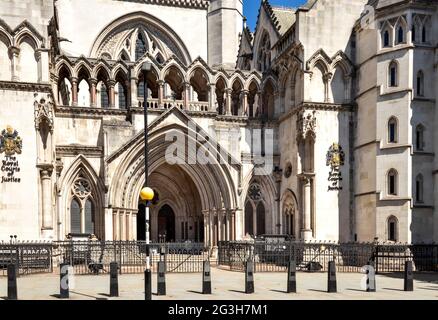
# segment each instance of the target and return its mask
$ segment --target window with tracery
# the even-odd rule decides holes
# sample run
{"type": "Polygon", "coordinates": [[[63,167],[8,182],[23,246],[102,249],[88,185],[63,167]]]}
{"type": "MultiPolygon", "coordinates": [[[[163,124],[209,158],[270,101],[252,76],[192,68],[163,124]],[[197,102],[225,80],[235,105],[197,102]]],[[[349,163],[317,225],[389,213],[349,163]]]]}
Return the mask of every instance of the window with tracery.
{"type": "Polygon", "coordinates": [[[262,235],[266,233],[266,219],[265,206],[263,200],[262,194],[261,187],[258,183],[254,183],[249,186],[248,193],[245,208],[245,234],[253,236],[258,236],[262,235]]]}
{"type": "Polygon", "coordinates": [[[79,174],[72,186],[72,196],[70,204],[70,232],[74,234],[95,234],[95,209],[94,200],[92,194],[92,189],[90,181],[83,175],[79,174]]]}

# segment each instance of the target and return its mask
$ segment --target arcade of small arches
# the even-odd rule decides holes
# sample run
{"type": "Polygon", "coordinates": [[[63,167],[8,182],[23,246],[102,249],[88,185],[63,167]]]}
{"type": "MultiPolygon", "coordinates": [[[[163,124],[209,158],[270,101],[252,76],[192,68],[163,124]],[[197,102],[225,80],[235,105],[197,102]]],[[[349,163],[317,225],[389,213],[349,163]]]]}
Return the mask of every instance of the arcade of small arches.
{"type": "Polygon", "coordinates": [[[182,110],[210,112],[216,112],[220,115],[254,117],[272,112],[268,110],[262,110],[261,96],[274,96],[273,84],[265,86],[266,92],[261,91],[261,77],[257,72],[247,73],[236,71],[230,74],[223,70],[215,71],[209,68],[200,57],[187,67],[173,57],[161,64],[146,52],[142,58],[135,63],[128,63],[124,61],[110,61],[102,59],[88,59],[83,57],[76,59],[65,57],[60,57],[56,65],[56,79],[55,94],[58,99],[58,105],[111,109],[126,109],[138,107],[143,107],[145,82],[144,75],[141,69],[143,62],[148,61],[152,63],[152,70],[147,73],[146,82],[149,109],[168,109],[175,106],[182,110]]]}

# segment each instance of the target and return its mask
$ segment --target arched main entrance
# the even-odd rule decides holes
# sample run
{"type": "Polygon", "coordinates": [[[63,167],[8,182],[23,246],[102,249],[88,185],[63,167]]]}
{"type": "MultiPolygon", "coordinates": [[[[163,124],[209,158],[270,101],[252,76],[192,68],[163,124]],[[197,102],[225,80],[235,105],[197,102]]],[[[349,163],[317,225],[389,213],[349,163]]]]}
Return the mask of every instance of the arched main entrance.
{"type": "Polygon", "coordinates": [[[158,217],[158,237],[160,241],[165,240],[165,242],[175,242],[175,215],[173,209],[169,205],[165,205],[159,210],[158,217]]]}
{"type": "MultiPolygon", "coordinates": [[[[189,241],[200,242],[204,241],[204,224],[201,205],[201,201],[198,189],[193,180],[182,166],[164,163],[151,172],[149,179],[149,184],[159,196],[150,206],[150,231],[151,241],[156,242],[174,242],[189,241]]],[[[137,218],[137,240],[145,240],[145,203],[139,199],[137,218]]]]}

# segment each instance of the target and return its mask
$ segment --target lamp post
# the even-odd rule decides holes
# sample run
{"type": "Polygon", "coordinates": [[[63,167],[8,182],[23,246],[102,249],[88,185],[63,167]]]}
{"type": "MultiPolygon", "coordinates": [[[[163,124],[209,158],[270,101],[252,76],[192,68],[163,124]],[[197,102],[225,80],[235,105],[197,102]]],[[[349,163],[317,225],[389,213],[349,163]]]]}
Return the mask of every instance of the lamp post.
{"type": "Polygon", "coordinates": [[[143,79],[144,83],[144,123],[145,157],[145,182],[143,188],[140,193],[140,198],[146,202],[145,215],[145,229],[146,251],[146,268],[144,273],[145,279],[145,300],[152,300],[152,276],[151,272],[150,249],[150,226],[149,207],[150,203],[153,199],[154,193],[152,189],[148,187],[148,130],[147,107],[147,85],[146,81],[147,77],[147,72],[151,70],[151,62],[144,62],[142,66],[143,79]]]}

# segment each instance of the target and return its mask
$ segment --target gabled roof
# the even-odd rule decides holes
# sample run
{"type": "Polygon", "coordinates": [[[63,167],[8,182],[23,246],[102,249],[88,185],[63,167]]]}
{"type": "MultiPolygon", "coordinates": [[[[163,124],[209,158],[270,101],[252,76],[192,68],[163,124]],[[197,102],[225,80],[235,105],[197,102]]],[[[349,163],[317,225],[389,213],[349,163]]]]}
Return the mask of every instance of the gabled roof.
{"type": "Polygon", "coordinates": [[[262,0],[262,6],[264,7],[277,31],[281,36],[295,23],[296,16],[295,18],[295,9],[288,7],[281,7],[271,6],[268,0],[262,0]]]}

